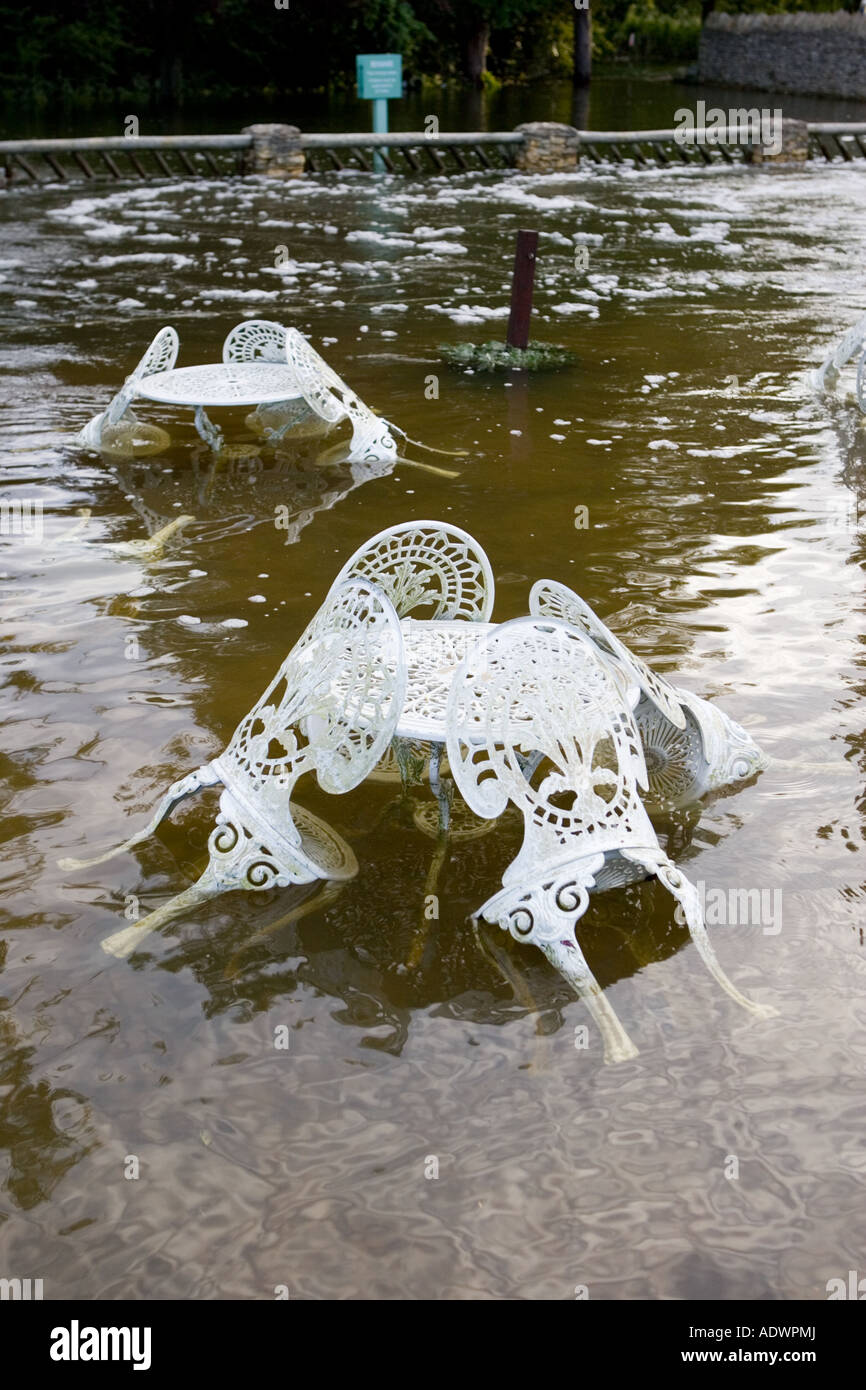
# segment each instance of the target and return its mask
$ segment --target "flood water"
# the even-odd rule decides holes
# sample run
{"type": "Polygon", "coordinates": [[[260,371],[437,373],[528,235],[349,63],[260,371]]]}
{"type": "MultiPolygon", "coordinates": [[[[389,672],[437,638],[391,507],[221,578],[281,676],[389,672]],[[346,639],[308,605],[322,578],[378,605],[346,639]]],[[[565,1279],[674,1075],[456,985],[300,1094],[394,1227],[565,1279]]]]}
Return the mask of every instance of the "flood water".
{"type": "MultiPolygon", "coordinates": [[[[212,181],[16,190],[0,199],[0,412],[4,502],[42,502],[43,535],[3,535],[3,927],[0,948],[0,1275],[43,1278],[46,1298],[262,1298],[460,1298],[669,1298],[825,1299],[827,1281],[862,1268],[864,1244],[864,725],[863,500],[866,434],[850,397],[816,402],[804,374],[862,310],[866,165],[802,170],[583,168],[576,176],[319,177],[288,186],[212,181]],[[596,897],[579,930],[588,959],[641,1055],[608,1067],[585,1008],[539,953],[488,927],[478,942],[466,919],[496,888],[519,843],[519,823],[461,824],[438,882],[439,921],[423,920],[432,841],[429,793],[401,816],[395,785],[371,781],[341,799],[304,789],[301,799],[352,843],[361,873],[318,906],[305,889],[226,895],[150,939],[130,963],[109,959],[99,942],[200,873],[215,806],[212,792],[187,801],[147,844],[94,870],[61,871],[59,857],[95,853],[140,828],[168,784],[218,753],[320,603],[340,565],[370,534],[406,518],[453,520],[476,536],[492,558],[499,621],[526,613],[531,581],[550,576],[575,587],[639,654],[742,721],[772,759],[756,783],[704,802],[699,815],[659,821],[678,863],[708,891],[761,890],[772,917],[709,927],[723,965],[744,992],[779,1008],[774,1022],[751,1019],[709,977],[661,885],[650,882],[596,897]],[[184,412],[142,403],[140,417],[170,430],[167,453],[129,462],[82,452],[73,436],[107,402],[163,323],[178,328],[182,365],[217,359],[226,333],[243,317],[270,317],[300,327],[366,401],[417,439],[458,459],[408,449],[396,467],[353,467],[315,443],[212,461],[184,412]],[[576,351],[574,370],[512,381],[448,370],[437,344],[503,337],[515,230],[541,230],[535,335],[576,351]],[[112,548],[146,538],[183,513],[195,519],[156,553],[112,548]],[[574,241],[588,248],[588,268],[575,268],[574,241]]],[[[241,411],[219,414],[231,445],[255,444],[241,411]]]]}

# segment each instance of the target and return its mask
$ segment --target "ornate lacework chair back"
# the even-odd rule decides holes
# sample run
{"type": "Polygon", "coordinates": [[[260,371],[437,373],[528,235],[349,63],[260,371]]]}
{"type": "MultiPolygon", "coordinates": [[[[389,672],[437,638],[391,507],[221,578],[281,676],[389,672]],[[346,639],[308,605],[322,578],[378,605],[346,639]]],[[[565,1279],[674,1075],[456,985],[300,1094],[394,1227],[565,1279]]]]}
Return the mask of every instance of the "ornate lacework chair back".
{"type": "Polygon", "coordinates": [[[382,531],[363,544],[346,563],[335,580],[336,585],[351,577],[365,577],[389,596],[400,618],[411,617],[447,621],[487,622],[492,612],[495,588],[490,562],[478,542],[464,530],[451,524],[435,521],[420,521],[400,524],[382,531]]]}
{"type": "Polygon", "coordinates": [[[79,442],[90,448],[99,448],[103,441],[103,431],[108,427],[116,428],[122,420],[133,425],[138,423],[130,407],[135,397],[137,383],[145,377],[172,369],[176,362],[179,346],[178,335],[173,327],[167,325],[158,332],[132,372],[126,379],[123,386],[113,399],[105,412],[92,418],[78,435],[79,442]]]}
{"type": "Polygon", "coordinates": [[[344,419],[351,421],[353,433],[350,461],[360,461],[397,457],[398,449],[388,424],[373,413],[334,371],[297,329],[286,329],[286,353],[299,387],[310,409],[324,420],[332,424],[344,419]]]}
{"type": "Polygon", "coordinates": [[[623,1061],[637,1052],[587,965],[574,934],[576,923],[586,910],[591,893],[656,875],[682,907],[695,945],[714,977],[731,996],[752,1012],[764,1014],[763,1008],[746,999],[724,975],[706,935],[698,892],[664,853],[641,801],[638,786],[646,786],[646,770],[640,739],[623,683],[585,633],[559,620],[530,618],[509,621],[487,635],[459,668],[450,693],[447,721],[447,751],[452,774],[465,801],[480,817],[498,817],[511,800],[524,816],[524,840],[519,854],[503,875],[503,888],[474,914],[509,931],[518,940],[537,945],[586,1002],[601,1030],[607,1061],[623,1061]],[[523,769],[531,758],[534,771],[528,781],[523,769]]]}
{"type": "Polygon", "coordinates": [[[649,797],[654,803],[678,805],[693,801],[709,792],[747,780],[769,764],[766,757],[745,730],[714,705],[662,678],[628,648],[569,587],[551,580],[539,580],[530,592],[530,612],[534,615],[561,619],[585,633],[603,655],[619,668],[640,693],[635,714],[645,756],[649,780],[649,797]]]}
{"type": "Polygon", "coordinates": [[[286,328],[277,322],[265,320],[245,320],[230,331],[223,345],[222,358],[223,363],[246,362],[282,363],[286,361],[286,328]]]}
{"type": "Polygon", "coordinates": [[[118,956],[128,955],[148,933],[218,893],[232,889],[261,890],[290,884],[352,877],[358,870],[353,852],[330,827],[292,803],[295,786],[304,773],[314,772],[321,788],[328,793],[344,793],[359,784],[375,766],[390,742],[405,698],[405,663],[400,656],[402,641],[398,617],[386,596],[363,580],[351,580],[332,591],[259,700],[241,722],[223,753],[168,789],[149,825],[116,849],[93,860],[62,860],[62,868],[91,867],[141,843],[179,802],[203,786],[222,785],[219,816],[208,843],[210,862],[198,882],[147,918],[102,942],[105,949],[118,956]]]}
{"type": "MultiPolygon", "coordinates": [[[[288,331],[284,325],[268,320],[245,320],[230,331],[223,345],[222,359],[224,363],[262,363],[283,364],[287,362],[288,331]]],[[[259,405],[246,419],[246,423],[253,431],[272,443],[276,443],[290,432],[294,435],[300,430],[308,430],[309,422],[314,422],[319,430],[327,427],[318,415],[314,414],[306,399],[259,405]]]]}
{"type": "MultiPolygon", "coordinates": [[[[478,542],[463,529],[440,521],[422,521],[398,524],[379,533],[363,544],[343,567],[336,579],[337,585],[352,576],[365,577],[388,594],[400,618],[481,623],[488,621],[494,604],[495,586],[490,562],[478,542]]],[[[439,805],[440,831],[446,831],[450,822],[450,798],[441,776],[442,743],[396,738],[392,749],[376,774],[386,780],[392,769],[397,768],[405,796],[412,783],[427,775],[439,805]]],[[[431,668],[436,668],[442,657],[432,644],[429,653],[422,642],[413,671],[416,698],[424,683],[423,656],[428,655],[431,668]]],[[[426,673],[433,680],[435,670],[426,673]]]]}

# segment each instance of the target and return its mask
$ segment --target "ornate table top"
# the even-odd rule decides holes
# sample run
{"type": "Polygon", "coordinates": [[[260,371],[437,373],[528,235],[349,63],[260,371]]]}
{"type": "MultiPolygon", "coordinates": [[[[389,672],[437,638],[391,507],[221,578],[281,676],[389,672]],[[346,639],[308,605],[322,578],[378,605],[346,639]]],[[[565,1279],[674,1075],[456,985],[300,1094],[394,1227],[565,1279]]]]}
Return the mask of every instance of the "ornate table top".
{"type": "MultiPolygon", "coordinates": [[[[495,628],[497,624],[450,621],[404,619],[400,622],[407,673],[406,696],[395,732],[396,736],[422,742],[445,743],[447,702],[456,670],[465,656],[495,628]]],[[[384,634],[381,651],[386,668],[393,670],[396,664],[395,645],[384,634]]],[[[335,683],[335,690],[343,690],[346,684],[341,676],[335,683]]]]}
{"type": "MultiPolygon", "coordinates": [[[[446,737],[446,718],[449,695],[457,669],[466,656],[476,650],[499,625],[494,623],[458,621],[422,620],[407,618],[400,621],[407,674],[406,696],[395,733],[397,737],[419,742],[445,743],[446,737]]],[[[383,638],[382,653],[386,666],[393,669],[396,661],[393,645],[386,634],[383,638]]],[[[625,697],[630,708],[636,706],[640,692],[636,686],[630,686],[625,697]]],[[[341,677],[335,684],[335,689],[344,689],[345,683],[341,677]]],[[[477,710],[484,711],[480,702],[477,710]]]]}
{"type": "Polygon", "coordinates": [[[136,382],[136,396],[160,402],[188,406],[253,406],[300,399],[302,395],[294,373],[288,364],[256,362],[235,362],[197,365],[155,373],[136,382]]]}
{"type": "Polygon", "coordinates": [[[444,742],[447,703],[454,676],[458,667],[467,654],[495,628],[496,624],[459,621],[440,621],[404,619],[401,623],[408,676],[406,698],[397,728],[397,736],[417,740],[444,742]]]}

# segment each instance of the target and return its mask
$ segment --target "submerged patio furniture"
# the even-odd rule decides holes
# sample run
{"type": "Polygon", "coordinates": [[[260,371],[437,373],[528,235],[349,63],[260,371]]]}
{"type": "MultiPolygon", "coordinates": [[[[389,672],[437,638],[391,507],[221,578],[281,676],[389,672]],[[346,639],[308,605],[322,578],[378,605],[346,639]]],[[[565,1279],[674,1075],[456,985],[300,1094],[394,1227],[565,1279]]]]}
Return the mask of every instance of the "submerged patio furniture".
{"type": "MultiPolygon", "coordinates": [[[[457,838],[482,833],[468,812],[489,823],[509,811],[524,817],[523,847],[502,876],[502,885],[473,916],[507,929],[516,940],[537,945],[588,1006],[601,1031],[606,1061],[624,1061],[636,1051],[580,951],[574,931],[593,894],[655,876],[678,902],[697,950],[722,989],[752,1014],[770,1018],[776,1011],[746,999],[722,970],[706,933],[699,893],[660,845],[641,798],[648,791],[693,802],[703,791],[751,776],[767,762],[746,733],[712,706],[656,675],[620,642],[573,591],[551,580],[538,581],[530,594],[531,615],[498,625],[491,622],[495,583],[484,550],[465,530],[440,521],[419,521],[388,528],[360,547],[342,568],[323,605],[221,755],[169,787],[150,822],[116,849],[90,860],[61,860],[66,869],[95,866],[147,839],[178,802],[204,787],[221,785],[220,812],[208,844],[209,864],[197,882],[145,918],[102,942],[108,953],[126,957],[149,932],[223,891],[344,880],[358,872],[354,853],[338,834],[294,802],[295,785],[310,770],[326,793],[345,793],[367,777],[400,775],[405,788],[428,773],[439,810],[413,808],[414,824],[438,841],[424,891],[434,895],[448,849],[452,784],[441,777],[444,751],[457,793],[457,838]]],[[[425,917],[408,953],[410,969],[422,958],[430,926],[425,917]]]]}
{"type": "Polygon", "coordinates": [[[712,704],[657,675],[624,645],[573,590],[552,580],[538,580],[530,591],[530,612],[535,616],[558,618],[583,631],[638,689],[640,698],[634,714],[649,775],[648,792],[652,801],[675,805],[698,799],[707,793],[748,779],[767,766],[767,759],[745,730],[712,704]]]}
{"type": "Polygon", "coordinates": [[[473,915],[508,930],[517,940],[537,945],[585,1000],[602,1033],[606,1060],[620,1062],[636,1055],[635,1048],[589,968],[573,933],[588,905],[590,894],[655,875],[682,907],[691,937],[710,972],[730,996],[756,1016],[771,1017],[776,1011],[748,1000],[723,973],[705,929],[698,891],[662,850],[637,790],[648,785],[639,734],[622,687],[607,661],[584,633],[560,620],[528,617],[509,621],[487,635],[456,673],[448,703],[447,744],[450,771],[463,798],[479,817],[497,818],[511,800],[524,815],[524,845],[503,876],[503,887],[473,915]],[[525,771],[527,757],[541,755],[529,779],[525,771]]]}
{"type": "Polygon", "coordinates": [[[866,413],[866,315],[853,325],[843,336],[839,343],[827,356],[821,366],[812,375],[812,384],[820,391],[827,394],[836,388],[842,368],[855,356],[859,356],[856,375],[856,397],[860,410],[866,413]]]}
{"type": "Polygon", "coordinates": [[[104,941],[103,949],[119,957],[131,954],[146,934],[219,893],[233,889],[260,890],[321,879],[350,879],[358,870],[352,849],[324,822],[291,804],[295,785],[301,776],[314,770],[321,788],[330,793],[344,793],[362,782],[381,757],[393,735],[405,695],[405,666],[401,660],[392,667],[380,659],[384,637],[400,647],[400,626],[390,601],[370,584],[352,579],[332,591],[257,703],[239,725],[222,755],[171,785],[148,824],[115,849],[94,858],[61,860],[61,867],[74,869],[98,865],[146,840],[178,803],[203,787],[221,784],[220,811],[208,844],[210,860],[199,881],[147,917],[104,941]]]}
{"type": "Polygon", "coordinates": [[[109,432],[114,432],[121,423],[127,427],[139,427],[141,423],[130,407],[139,392],[140,384],[151,375],[168,373],[173,369],[179,348],[178,336],[173,327],[165,327],[159,331],[131,374],[126,379],[122,388],[115,396],[106,410],[89,421],[78,436],[78,441],[87,447],[98,449],[109,442],[109,432]]]}
{"type": "Polygon", "coordinates": [[[397,446],[387,423],[368,409],[297,330],[266,320],[246,320],[231,331],[224,344],[222,362],[175,368],[179,340],[173,327],[163,328],[105,412],[93,418],[77,436],[83,445],[100,450],[108,427],[116,428],[124,424],[140,425],[130,407],[138,399],[195,408],[194,422],[200,437],[217,453],[223,446],[223,432],[209,419],[207,408],[253,406],[261,413],[262,431],[270,442],[277,442],[312,413],[331,426],[345,419],[352,422],[351,462],[397,457],[397,446]]]}
{"type": "Polygon", "coordinates": [[[378,586],[390,599],[402,621],[403,650],[407,666],[407,696],[395,733],[392,755],[397,764],[405,787],[410,779],[410,768],[420,760],[427,764],[430,783],[440,807],[440,828],[447,829],[450,817],[449,799],[441,779],[441,756],[445,738],[445,709],[452,676],[477,633],[477,626],[487,623],[493,609],[495,585],[489,560],[479,543],[463,529],[445,522],[424,520],[388,527],[363,544],[344,565],[334,582],[336,586],[351,577],[364,577],[378,586]],[[423,622],[410,617],[421,613],[423,622]]]}

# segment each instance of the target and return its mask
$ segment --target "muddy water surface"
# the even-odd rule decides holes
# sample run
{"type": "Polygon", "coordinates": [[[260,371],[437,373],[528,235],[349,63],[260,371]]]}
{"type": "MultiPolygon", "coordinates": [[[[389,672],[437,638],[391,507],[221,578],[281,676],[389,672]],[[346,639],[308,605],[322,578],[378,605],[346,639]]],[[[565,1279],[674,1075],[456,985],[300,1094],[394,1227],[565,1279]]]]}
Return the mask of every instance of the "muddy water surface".
{"type": "MultiPolygon", "coordinates": [[[[0,201],[0,417],[4,500],[42,505],[42,536],[3,535],[3,930],[0,948],[0,1274],[44,1278],[46,1297],[269,1298],[284,1284],[294,1297],[569,1298],[580,1284],[594,1297],[825,1298],[827,1280],[863,1266],[864,1236],[864,726],[862,528],[866,438],[851,402],[828,408],[811,397],[803,372],[862,310],[864,172],[810,167],[802,171],[592,169],[547,180],[497,174],[421,179],[332,175],[286,187],[206,182],[18,191],[0,201]],[[580,929],[587,956],[641,1053],[636,1062],[606,1068],[595,1031],[578,1047],[587,1013],[539,954],[489,931],[479,943],[465,919],[493,891],[520,838],[513,821],[457,838],[439,884],[440,916],[419,946],[432,802],[400,817],[392,785],[372,782],[338,801],[307,791],[302,799],[349,839],[362,866],[358,879],[296,920],[305,890],[227,896],[154,938],[131,963],[108,961],[98,943],[133,914],[158,905],[201,869],[214,800],[190,801],[150,843],[95,870],[63,873],[57,858],[94,852],[138,828],[168,783],[217,753],[260,692],[357,544],[385,525],[420,516],[454,520],[480,538],[496,572],[498,619],[525,613],[531,581],[546,575],[575,586],[637,651],[743,721],[773,759],[759,781],[662,825],[680,862],[708,891],[763,890],[773,918],[712,926],[719,957],[742,989],[781,1010],[775,1022],[754,1022],[713,984],[657,883],[596,899],[580,929]],[[228,329],[250,315],[298,325],[368,402],[431,447],[469,452],[457,462],[408,447],[397,467],[352,468],[332,440],[212,462],[182,411],[141,407],[172,434],[167,453],[131,463],[81,452],[73,435],[108,400],[161,324],[176,325],[184,364],[217,358],[228,329]],[[515,230],[541,229],[536,333],[579,354],[573,372],[510,382],[445,369],[436,345],[503,335],[515,230]],[[195,519],[156,554],[111,548],[147,538],[182,513],[195,519]],[[418,460],[457,471],[452,480],[413,466],[418,460]]],[[[255,443],[240,412],[220,416],[233,446],[255,443]]]]}

